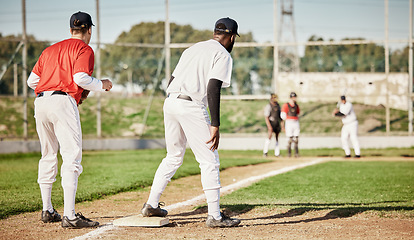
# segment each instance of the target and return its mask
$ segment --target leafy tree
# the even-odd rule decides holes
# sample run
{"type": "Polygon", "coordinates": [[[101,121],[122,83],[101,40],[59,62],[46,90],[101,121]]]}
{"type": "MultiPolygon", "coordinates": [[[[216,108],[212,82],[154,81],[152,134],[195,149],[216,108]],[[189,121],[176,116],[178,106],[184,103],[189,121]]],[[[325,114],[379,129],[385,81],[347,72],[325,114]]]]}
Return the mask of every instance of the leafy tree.
{"type": "MultiPolygon", "coordinates": [[[[350,72],[385,72],[384,47],[376,44],[355,44],[353,45],[316,46],[307,46],[305,49],[305,54],[301,61],[301,70],[307,72],[335,72],[339,71],[350,72]]],[[[390,67],[390,71],[403,72],[407,72],[408,60],[408,50],[397,50],[390,54],[391,62],[390,67]]],[[[323,38],[315,36],[311,36],[308,41],[323,41],[323,38]]],[[[364,40],[360,38],[350,39],[346,38],[342,40],[364,40]]]]}
{"type": "MultiPolygon", "coordinates": [[[[11,35],[7,36],[2,36],[0,32],[0,66],[5,66],[9,61],[13,54],[17,48],[22,37],[20,35],[18,36],[11,35]]],[[[27,77],[31,71],[38,59],[43,50],[49,45],[43,42],[37,42],[33,35],[27,35],[28,42],[27,53],[27,77]]],[[[0,81],[0,95],[13,94],[14,77],[13,68],[12,64],[7,70],[3,77],[0,81]]],[[[22,47],[14,58],[13,63],[18,63],[18,89],[21,93],[22,85],[22,47]]]]}
{"type": "MultiPolygon", "coordinates": [[[[124,47],[112,45],[104,49],[103,65],[104,73],[118,80],[118,83],[124,84],[128,81],[127,76],[127,71],[124,71],[124,66],[128,66],[132,71],[133,76],[132,81],[142,87],[144,91],[150,88],[153,88],[152,84],[158,68],[158,63],[162,57],[163,48],[152,48],[124,47]]],[[[155,23],[147,22],[134,25],[129,32],[123,32],[114,43],[139,43],[164,44],[164,22],[160,22],[155,23]]],[[[248,93],[250,84],[249,71],[254,65],[253,59],[258,58],[258,50],[254,48],[235,48],[232,54],[238,63],[234,65],[233,72],[233,80],[237,81],[241,87],[237,92],[248,93]]],[[[194,43],[212,38],[212,30],[197,30],[189,25],[178,25],[171,22],[170,29],[172,43],[194,43]]],[[[171,49],[171,69],[174,69],[184,49],[171,49]]],[[[253,36],[249,32],[236,40],[246,42],[253,41],[253,36]]],[[[164,68],[162,68],[161,77],[165,75],[164,68]]],[[[225,93],[229,93],[229,90],[224,90],[225,93]]],[[[160,91],[157,85],[156,90],[160,91]]]]}

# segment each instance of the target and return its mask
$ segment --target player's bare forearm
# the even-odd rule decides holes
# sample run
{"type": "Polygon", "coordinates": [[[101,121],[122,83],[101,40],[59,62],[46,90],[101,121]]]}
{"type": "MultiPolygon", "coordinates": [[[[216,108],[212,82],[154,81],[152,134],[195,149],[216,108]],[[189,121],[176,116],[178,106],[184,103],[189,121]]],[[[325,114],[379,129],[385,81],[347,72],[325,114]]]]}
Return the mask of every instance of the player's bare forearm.
{"type": "Polygon", "coordinates": [[[220,135],[219,132],[219,127],[217,126],[210,126],[210,132],[211,138],[206,142],[207,144],[210,143],[212,144],[210,148],[210,150],[215,151],[217,149],[218,149],[220,135]]]}

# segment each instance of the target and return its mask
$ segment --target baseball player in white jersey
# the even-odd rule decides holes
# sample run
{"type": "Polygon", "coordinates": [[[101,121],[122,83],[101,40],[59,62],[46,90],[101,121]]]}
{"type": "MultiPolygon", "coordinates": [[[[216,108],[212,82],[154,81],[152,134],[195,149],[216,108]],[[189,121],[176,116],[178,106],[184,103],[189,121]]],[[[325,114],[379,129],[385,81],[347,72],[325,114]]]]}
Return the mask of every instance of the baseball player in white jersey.
{"type": "Polygon", "coordinates": [[[288,156],[291,157],[291,144],[294,143],[295,157],[299,157],[298,143],[300,131],[299,118],[300,110],[299,106],[296,102],[296,100],[297,96],[295,92],[291,92],[290,95],[290,100],[282,106],[281,114],[281,118],[284,120],[285,124],[285,131],[286,137],[289,137],[287,149],[288,151],[288,156]]]}
{"type": "Polygon", "coordinates": [[[162,193],[170,180],[182,163],[187,143],[193,151],[201,169],[201,179],[208,206],[208,215],[206,223],[207,227],[233,227],[239,224],[240,220],[228,217],[221,213],[219,203],[220,195],[219,158],[217,150],[219,143],[220,107],[220,95],[221,87],[226,87],[230,85],[232,69],[232,58],[230,54],[236,38],[238,26],[236,22],[229,18],[223,18],[216,21],[213,39],[197,43],[184,51],[171,77],[167,90],[167,97],[164,104],[164,120],[167,155],[163,160],[156,171],[148,200],[141,210],[144,217],[156,216],[165,217],[168,213],[165,209],[161,209],[159,201],[162,193]],[[208,105],[211,117],[211,123],[207,110],[208,105]]]}
{"type": "Polygon", "coordinates": [[[351,102],[347,101],[345,96],[340,97],[341,101],[337,104],[340,105],[334,110],[333,115],[341,118],[343,125],[341,132],[341,136],[342,146],[345,152],[345,157],[351,157],[351,151],[348,142],[349,138],[351,140],[354,150],[356,159],[360,157],[360,148],[358,139],[357,135],[358,129],[358,121],[351,102]]]}
{"type": "Polygon", "coordinates": [[[91,38],[93,24],[90,14],[79,12],[72,15],[70,19],[70,26],[71,38],[59,42],[45,49],[34,67],[27,81],[28,86],[35,90],[37,97],[34,102],[35,108],[36,129],[39,137],[42,156],[39,162],[38,181],[40,187],[43,205],[41,220],[46,223],[62,221],[62,227],[70,228],[96,227],[99,223],[86,218],[80,213],[75,213],[75,200],[79,176],[83,170],[81,163],[82,157],[82,134],[78,106],[87,96],[87,90],[95,91],[110,90],[113,83],[107,79],[101,80],[91,77],[94,66],[94,54],[92,48],[88,45],[91,38]],[[64,192],[64,209],[63,220],[52,205],[51,196],[52,186],[56,179],[58,164],[57,156],[59,148],[63,161],[61,168],[62,185],[64,192]]]}

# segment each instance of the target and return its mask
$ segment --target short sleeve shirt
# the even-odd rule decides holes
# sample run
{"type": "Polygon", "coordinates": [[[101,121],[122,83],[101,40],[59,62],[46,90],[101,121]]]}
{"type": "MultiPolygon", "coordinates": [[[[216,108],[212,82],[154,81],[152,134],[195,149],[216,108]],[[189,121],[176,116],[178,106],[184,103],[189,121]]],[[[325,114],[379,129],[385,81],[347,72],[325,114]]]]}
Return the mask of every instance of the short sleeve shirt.
{"type": "Polygon", "coordinates": [[[199,42],[184,51],[172,75],[175,78],[167,89],[167,93],[182,93],[190,96],[194,100],[207,106],[207,87],[210,79],[216,79],[223,82],[222,87],[230,87],[232,68],[232,57],[224,47],[217,40],[209,40],[207,41],[199,42]]]}
{"type": "Polygon", "coordinates": [[[94,53],[91,47],[79,39],[67,39],[52,45],[44,50],[39,58],[32,71],[34,73],[40,77],[39,82],[35,90],[36,95],[37,94],[44,91],[62,91],[67,93],[73,97],[79,103],[83,89],[74,82],[73,75],[79,72],[84,72],[92,76],[94,65],[94,53]]]}
{"type": "Polygon", "coordinates": [[[353,108],[353,106],[351,102],[345,102],[345,104],[341,103],[339,109],[340,112],[345,115],[342,119],[343,124],[347,124],[352,122],[357,121],[357,118],[353,108]]]}
{"type": "Polygon", "coordinates": [[[285,103],[282,107],[281,113],[282,112],[286,113],[286,119],[289,120],[297,120],[299,119],[298,115],[300,114],[300,110],[299,105],[295,105],[297,106],[296,116],[293,116],[289,114],[289,106],[288,106],[289,104],[292,108],[290,109],[293,109],[294,106],[291,106],[290,103],[285,103]]]}

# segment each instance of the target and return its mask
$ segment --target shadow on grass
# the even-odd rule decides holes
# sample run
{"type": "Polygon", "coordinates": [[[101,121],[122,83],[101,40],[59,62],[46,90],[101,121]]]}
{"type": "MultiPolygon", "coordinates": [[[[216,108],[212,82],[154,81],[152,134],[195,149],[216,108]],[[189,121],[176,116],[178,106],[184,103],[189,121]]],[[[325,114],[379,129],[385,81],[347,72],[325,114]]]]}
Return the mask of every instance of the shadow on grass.
{"type": "MultiPolygon", "coordinates": [[[[328,220],[342,218],[348,218],[360,213],[368,211],[390,212],[393,211],[414,211],[414,206],[371,206],[373,205],[377,205],[405,203],[400,201],[383,201],[385,202],[363,203],[328,203],[324,204],[318,203],[307,203],[285,204],[247,204],[225,205],[221,206],[226,214],[232,217],[241,214],[245,214],[258,207],[269,207],[269,215],[260,217],[248,218],[241,219],[242,221],[263,220],[290,218],[303,215],[309,212],[324,210],[331,210],[323,216],[317,217],[313,217],[304,219],[270,223],[258,223],[248,224],[252,226],[276,224],[294,224],[328,220]],[[272,214],[274,208],[288,208],[286,212],[272,214]]],[[[207,216],[207,207],[203,206],[188,212],[184,212],[177,214],[171,215],[174,219],[174,221],[178,221],[181,224],[195,223],[196,222],[204,221],[207,216]]]]}
{"type": "MultiPolygon", "coordinates": [[[[246,213],[257,207],[286,208],[290,208],[286,212],[262,217],[241,219],[242,220],[260,220],[273,219],[288,218],[302,215],[309,212],[324,210],[331,210],[325,216],[298,220],[286,221],[272,224],[290,224],[311,222],[318,221],[341,218],[348,218],[360,213],[368,211],[390,212],[393,211],[414,211],[414,206],[371,206],[378,204],[382,205],[387,204],[394,204],[403,203],[400,201],[383,201],[385,202],[363,203],[325,203],[327,204],[314,203],[281,204],[252,204],[226,205],[222,205],[229,211],[241,213],[246,213]]],[[[269,223],[264,224],[252,224],[255,225],[268,225],[269,223]]]]}

